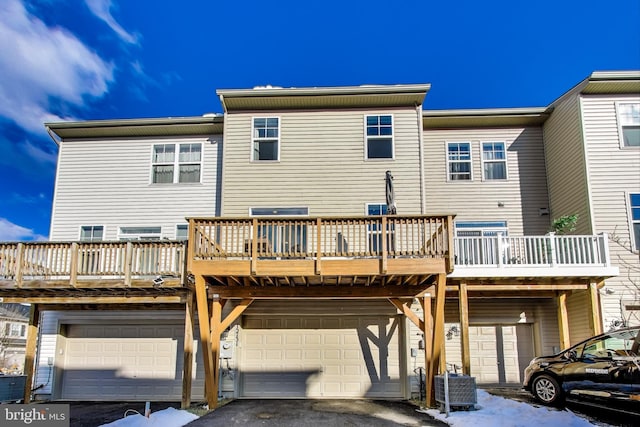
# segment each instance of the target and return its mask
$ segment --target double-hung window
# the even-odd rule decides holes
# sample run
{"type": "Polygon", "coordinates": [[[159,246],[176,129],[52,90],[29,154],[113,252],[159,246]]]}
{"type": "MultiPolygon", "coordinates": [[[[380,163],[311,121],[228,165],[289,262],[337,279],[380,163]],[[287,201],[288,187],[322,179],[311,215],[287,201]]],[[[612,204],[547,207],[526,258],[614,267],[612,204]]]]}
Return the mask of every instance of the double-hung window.
{"type": "Polygon", "coordinates": [[[629,198],[631,218],[631,222],[633,243],[633,247],[635,251],[640,251],[640,193],[633,193],[629,194],[629,198]]]}
{"type": "Polygon", "coordinates": [[[621,147],[640,147],[640,103],[623,103],[621,102],[617,104],[617,113],[619,134],[621,147]]]}
{"type": "Polygon", "coordinates": [[[103,240],[104,228],[103,226],[82,226],[80,232],[80,240],[85,242],[92,241],[99,241],[103,240]]]}
{"type": "Polygon", "coordinates": [[[366,117],[366,159],[393,159],[394,154],[393,143],[393,119],[391,115],[370,115],[366,117]]]}
{"type": "Polygon", "coordinates": [[[448,181],[468,180],[472,180],[472,169],[471,146],[470,142],[449,142],[447,145],[447,157],[448,181]]]}
{"type": "Polygon", "coordinates": [[[279,157],[280,121],[278,117],[265,117],[259,118],[253,118],[252,155],[252,161],[278,161],[279,157]]]}
{"type": "Polygon", "coordinates": [[[504,142],[482,142],[482,153],[483,175],[484,180],[503,180],[507,179],[506,154],[504,142]]]}
{"type": "Polygon", "coordinates": [[[152,165],[152,183],[200,183],[202,163],[202,144],[198,143],[185,143],[183,144],[157,144],[153,146],[152,165]]]}

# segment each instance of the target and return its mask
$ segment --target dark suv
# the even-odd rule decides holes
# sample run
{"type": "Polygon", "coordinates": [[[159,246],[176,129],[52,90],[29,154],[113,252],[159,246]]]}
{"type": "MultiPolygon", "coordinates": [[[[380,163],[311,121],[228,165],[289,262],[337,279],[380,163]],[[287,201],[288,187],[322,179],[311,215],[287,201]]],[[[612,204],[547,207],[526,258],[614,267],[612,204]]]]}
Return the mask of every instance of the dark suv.
{"type": "Polygon", "coordinates": [[[567,395],[589,397],[627,402],[640,406],[640,327],[632,327],[609,332],[590,338],[555,355],[534,358],[525,370],[524,388],[529,391],[541,402],[548,405],[560,405],[567,395]]]}

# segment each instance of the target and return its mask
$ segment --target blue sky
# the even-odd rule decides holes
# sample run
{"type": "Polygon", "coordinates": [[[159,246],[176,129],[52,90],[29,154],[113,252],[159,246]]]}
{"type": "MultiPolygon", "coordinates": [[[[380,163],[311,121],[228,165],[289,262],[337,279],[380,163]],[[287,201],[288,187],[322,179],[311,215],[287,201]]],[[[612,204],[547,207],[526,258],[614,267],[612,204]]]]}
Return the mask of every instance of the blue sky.
{"type": "Polygon", "coordinates": [[[321,2],[271,1],[67,0],[0,0],[0,241],[41,240],[48,236],[58,150],[41,125],[44,121],[193,116],[222,111],[214,90],[221,88],[247,88],[268,84],[287,87],[414,83],[432,83],[424,105],[425,109],[524,107],[546,106],[594,71],[640,69],[640,3],[636,0],[539,0],[535,2],[499,1],[345,1],[325,0],[321,2]]]}

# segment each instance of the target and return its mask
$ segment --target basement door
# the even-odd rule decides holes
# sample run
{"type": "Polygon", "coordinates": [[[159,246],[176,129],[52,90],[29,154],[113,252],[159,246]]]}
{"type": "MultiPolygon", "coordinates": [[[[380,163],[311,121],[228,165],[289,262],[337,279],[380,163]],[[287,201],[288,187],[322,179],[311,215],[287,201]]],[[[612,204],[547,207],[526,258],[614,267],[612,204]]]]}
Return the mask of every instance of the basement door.
{"type": "Polygon", "coordinates": [[[401,325],[400,316],[283,316],[279,317],[263,316],[244,316],[241,340],[240,392],[242,397],[281,398],[360,398],[365,397],[388,398],[403,398],[404,370],[400,349],[401,325]]]}
{"type": "Polygon", "coordinates": [[[182,393],[182,342],[185,328],[182,324],[152,325],[102,325],[98,324],[80,325],[67,325],[64,372],[62,378],[61,399],[69,400],[180,400],[182,393]]]}
{"type": "Polygon", "coordinates": [[[534,356],[532,324],[518,324],[516,325],[501,325],[469,326],[470,341],[471,375],[475,377],[478,384],[491,384],[502,385],[522,383],[524,369],[534,356]]]}

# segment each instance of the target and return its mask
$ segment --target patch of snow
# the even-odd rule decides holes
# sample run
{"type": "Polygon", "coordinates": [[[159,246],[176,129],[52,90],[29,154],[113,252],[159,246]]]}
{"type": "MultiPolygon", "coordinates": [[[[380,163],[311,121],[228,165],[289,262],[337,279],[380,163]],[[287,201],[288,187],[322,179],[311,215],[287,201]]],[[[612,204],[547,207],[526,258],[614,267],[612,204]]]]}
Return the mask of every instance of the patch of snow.
{"type": "Polygon", "coordinates": [[[181,427],[198,418],[198,416],[190,412],[169,407],[163,410],[151,413],[149,419],[140,414],[130,415],[124,418],[115,421],[111,423],[105,424],[99,427],[181,427]]]}
{"type": "Polygon", "coordinates": [[[538,407],[526,403],[492,395],[485,391],[478,389],[477,394],[478,402],[474,411],[452,411],[448,417],[437,409],[419,410],[454,427],[555,427],[559,426],[568,427],[590,427],[594,425],[587,420],[576,415],[568,410],[560,410],[542,406],[538,407]]]}

